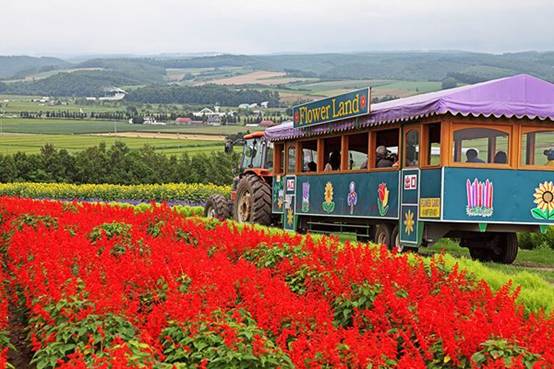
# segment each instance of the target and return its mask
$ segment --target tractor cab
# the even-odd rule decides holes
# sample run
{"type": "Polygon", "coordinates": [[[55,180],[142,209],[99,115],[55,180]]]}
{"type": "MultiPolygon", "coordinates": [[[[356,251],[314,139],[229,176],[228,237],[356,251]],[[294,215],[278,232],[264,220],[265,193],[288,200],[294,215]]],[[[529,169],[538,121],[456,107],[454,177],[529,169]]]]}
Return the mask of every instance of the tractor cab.
{"type": "Polygon", "coordinates": [[[244,136],[244,141],[242,157],[240,163],[240,172],[242,173],[248,171],[256,171],[263,175],[261,171],[271,171],[273,164],[273,144],[266,140],[264,136],[264,132],[255,132],[244,136]]]}

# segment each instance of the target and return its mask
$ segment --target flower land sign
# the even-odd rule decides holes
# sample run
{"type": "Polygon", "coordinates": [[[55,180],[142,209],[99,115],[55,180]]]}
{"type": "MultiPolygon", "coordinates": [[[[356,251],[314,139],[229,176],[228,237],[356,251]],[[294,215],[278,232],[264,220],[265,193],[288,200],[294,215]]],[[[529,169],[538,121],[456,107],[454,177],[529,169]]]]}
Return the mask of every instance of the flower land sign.
{"type": "Polygon", "coordinates": [[[294,127],[298,128],[311,126],[366,115],[370,113],[370,88],[366,88],[331,97],[311,102],[293,107],[293,115],[294,127]]]}

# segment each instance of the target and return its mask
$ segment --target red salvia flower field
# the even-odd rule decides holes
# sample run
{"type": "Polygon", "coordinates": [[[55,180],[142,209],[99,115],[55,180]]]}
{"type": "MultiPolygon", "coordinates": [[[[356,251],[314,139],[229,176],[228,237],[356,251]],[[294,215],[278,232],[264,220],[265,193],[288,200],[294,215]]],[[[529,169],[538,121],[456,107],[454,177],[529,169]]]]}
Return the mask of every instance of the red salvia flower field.
{"type": "MultiPolygon", "coordinates": [[[[99,205],[0,198],[0,228],[4,260],[2,277],[5,282],[0,292],[1,330],[7,330],[8,291],[16,295],[10,299],[18,302],[28,318],[29,342],[36,368],[364,368],[551,368],[554,361],[554,318],[539,314],[528,314],[515,301],[517,293],[510,293],[510,285],[494,293],[484,282],[475,281],[456,269],[448,270],[438,257],[426,263],[422,258],[391,254],[383,248],[338,243],[336,239],[324,237],[320,239],[267,231],[181,216],[164,206],[141,213],[132,210],[99,205]]],[[[0,360],[1,367],[6,368],[7,342],[1,342],[4,346],[0,360]]]]}

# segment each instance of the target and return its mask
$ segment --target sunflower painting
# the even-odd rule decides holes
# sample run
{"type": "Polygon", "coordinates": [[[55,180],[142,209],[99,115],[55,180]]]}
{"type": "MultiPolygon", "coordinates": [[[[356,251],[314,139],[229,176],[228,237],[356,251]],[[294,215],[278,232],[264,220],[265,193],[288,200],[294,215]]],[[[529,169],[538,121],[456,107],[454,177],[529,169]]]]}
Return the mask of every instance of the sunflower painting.
{"type": "Polygon", "coordinates": [[[544,220],[554,220],[554,184],[552,181],[548,182],[545,181],[538,186],[535,190],[534,197],[534,202],[537,206],[531,210],[531,214],[535,219],[544,220]]]}
{"type": "Polygon", "coordinates": [[[322,208],[325,212],[330,213],[332,213],[335,209],[335,202],[333,201],[334,191],[333,186],[331,182],[327,182],[325,186],[324,195],[324,201],[322,204],[322,208]]]}
{"type": "Polygon", "coordinates": [[[405,233],[408,235],[412,235],[410,234],[414,232],[414,227],[415,223],[414,218],[414,213],[410,210],[409,210],[405,213],[404,218],[405,233]]]}

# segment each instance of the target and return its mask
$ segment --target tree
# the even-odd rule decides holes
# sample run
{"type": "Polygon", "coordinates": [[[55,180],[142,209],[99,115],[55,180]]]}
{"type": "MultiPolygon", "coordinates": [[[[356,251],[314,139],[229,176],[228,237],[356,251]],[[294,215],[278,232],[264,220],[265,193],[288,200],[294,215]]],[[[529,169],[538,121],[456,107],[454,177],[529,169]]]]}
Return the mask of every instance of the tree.
{"type": "Polygon", "coordinates": [[[451,77],[447,77],[449,78],[446,78],[442,81],[441,86],[442,89],[449,89],[457,87],[457,80],[451,77]]]}

